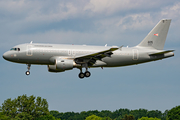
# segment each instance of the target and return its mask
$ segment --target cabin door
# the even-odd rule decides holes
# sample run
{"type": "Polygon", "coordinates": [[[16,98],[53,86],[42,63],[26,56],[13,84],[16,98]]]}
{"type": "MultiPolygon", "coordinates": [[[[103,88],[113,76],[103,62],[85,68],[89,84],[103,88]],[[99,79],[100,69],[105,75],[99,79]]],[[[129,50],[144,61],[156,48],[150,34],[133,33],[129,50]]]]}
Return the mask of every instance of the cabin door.
{"type": "Polygon", "coordinates": [[[27,55],[28,56],[32,56],[33,54],[32,49],[32,45],[28,45],[27,48],[26,56],[27,55]]]}
{"type": "Polygon", "coordinates": [[[138,60],[139,54],[137,49],[133,49],[133,60],[138,60]]]}

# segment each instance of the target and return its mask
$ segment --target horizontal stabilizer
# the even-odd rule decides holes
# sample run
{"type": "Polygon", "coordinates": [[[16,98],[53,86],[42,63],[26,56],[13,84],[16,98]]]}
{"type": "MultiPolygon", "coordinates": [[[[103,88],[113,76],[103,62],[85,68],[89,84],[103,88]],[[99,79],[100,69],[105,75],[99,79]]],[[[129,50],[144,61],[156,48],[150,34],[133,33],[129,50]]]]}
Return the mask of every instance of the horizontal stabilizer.
{"type": "Polygon", "coordinates": [[[156,52],[158,53],[153,53],[149,54],[150,56],[155,55],[165,54],[166,53],[173,52],[175,50],[165,50],[167,51],[156,52]]]}

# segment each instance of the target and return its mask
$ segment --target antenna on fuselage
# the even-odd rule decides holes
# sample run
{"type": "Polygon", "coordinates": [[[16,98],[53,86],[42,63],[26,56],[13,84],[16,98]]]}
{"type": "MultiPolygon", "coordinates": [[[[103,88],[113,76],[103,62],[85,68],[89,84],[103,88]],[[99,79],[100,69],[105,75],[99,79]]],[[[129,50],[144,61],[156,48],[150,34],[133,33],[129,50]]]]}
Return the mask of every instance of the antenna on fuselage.
{"type": "Polygon", "coordinates": [[[32,44],[34,42],[32,41],[29,43],[32,44]]]}
{"type": "Polygon", "coordinates": [[[107,44],[104,46],[107,47],[107,44]]]}

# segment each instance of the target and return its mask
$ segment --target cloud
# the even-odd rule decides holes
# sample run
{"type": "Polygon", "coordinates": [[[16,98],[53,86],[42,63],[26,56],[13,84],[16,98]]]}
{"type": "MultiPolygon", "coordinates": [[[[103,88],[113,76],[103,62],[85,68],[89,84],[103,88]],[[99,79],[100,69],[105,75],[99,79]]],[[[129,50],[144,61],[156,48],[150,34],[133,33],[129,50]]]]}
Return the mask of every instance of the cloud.
{"type": "Polygon", "coordinates": [[[31,22],[32,21],[38,21],[36,20],[40,21],[45,22],[43,21],[48,22],[48,21],[52,22],[55,21],[64,20],[69,18],[73,18],[78,13],[77,11],[77,7],[75,7],[72,3],[68,3],[64,4],[59,3],[59,4],[55,6],[55,8],[52,7],[51,9],[47,10],[47,12],[44,12],[43,9],[44,9],[43,7],[36,10],[37,11],[33,13],[26,17],[26,20],[31,22]]]}
{"type": "Polygon", "coordinates": [[[130,10],[136,8],[141,4],[138,4],[142,2],[141,1],[139,2],[134,2],[136,1],[132,2],[131,0],[111,0],[113,1],[105,0],[90,0],[90,1],[84,8],[84,10],[90,11],[94,13],[98,13],[99,14],[104,13],[108,15],[121,11],[125,11],[130,10]]]}
{"type": "Polygon", "coordinates": [[[88,44],[90,45],[103,44],[107,42],[104,42],[109,40],[106,38],[102,39],[102,34],[90,32],[88,33],[83,33],[75,31],[60,31],[52,30],[44,33],[31,34],[21,35],[18,38],[18,40],[22,42],[30,42],[32,39],[35,42],[45,43],[49,43],[70,44],[88,44]]]}
{"type": "Polygon", "coordinates": [[[165,1],[159,0],[153,2],[149,0],[147,1],[141,0],[137,2],[133,0],[115,0],[111,1],[105,0],[79,0],[75,1],[71,0],[67,1],[63,0],[62,1],[56,0],[53,2],[47,0],[41,1],[35,1],[37,0],[28,1],[20,0],[16,1],[10,0],[8,1],[0,1],[0,17],[1,27],[0,31],[2,35],[0,39],[3,43],[0,45],[5,45],[7,41],[15,44],[19,44],[21,42],[37,41],[38,42],[53,42],[57,43],[59,40],[63,43],[72,43],[83,44],[98,44],[102,43],[115,44],[123,44],[126,40],[125,44],[131,43],[131,41],[134,46],[136,42],[140,42],[145,36],[154,26],[157,22],[163,18],[173,18],[171,29],[175,30],[173,31],[174,37],[177,41],[177,34],[179,23],[179,16],[180,2],[165,1]],[[133,38],[136,37],[136,39],[132,41],[133,38]]]}
{"type": "Polygon", "coordinates": [[[43,2],[41,1],[34,1],[36,0],[28,1],[20,0],[16,1],[10,0],[8,1],[0,1],[0,15],[2,19],[1,18],[0,22],[4,22],[5,24],[9,24],[9,23],[21,25],[27,25],[25,26],[31,25],[46,24],[50,23],[74,18],[81,15],[81,6],[77,6],[77,4],[73,4],[73,2],[71,1],[67,2],[63,1],[64,2],[60,2],[57,0],[53,1],[55,2],[44,0],[43,2]]]}
{"type": "Polygon", "coordinates": [[[165,7],[161,12],[162,17],[167,17],[177,19],[179,19],[180,13],[180,2],[175,3],[174,5],[169,7],[165,7]]]}
{"type": "Polygon", "coordinates": [[[90,0],[90,1],[84,8],[84,10],[90,11],[94,13],[100,14],[104,13],[108,15],[109,15],[120,12],[121,13],[125,12],[126,14],[129,11],[131,11],[131,13],[138,12],[143,12],[150,11],[162,8],[163,7],[168,4],[172,3],[173,2],[165,1],[160,0],[154,1],[149,0],[143,1],[145,0],[139,0],[138,2],[134,0],[110,0],[112,1],[106,0],[90,0]]]}

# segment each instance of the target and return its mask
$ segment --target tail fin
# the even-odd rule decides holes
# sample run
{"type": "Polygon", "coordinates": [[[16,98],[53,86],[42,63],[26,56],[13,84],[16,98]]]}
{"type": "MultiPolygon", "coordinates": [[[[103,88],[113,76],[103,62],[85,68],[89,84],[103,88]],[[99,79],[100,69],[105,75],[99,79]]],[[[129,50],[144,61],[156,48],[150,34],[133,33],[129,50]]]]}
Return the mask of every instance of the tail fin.
{"type": "Polygon", "coordinates": [[[171,19],[164,19],[160,21],[149,33],[143,40],[139,45],[136,46],[147,47],[152,47],[159,50],[163,50],[167,35],[171,21],[171,19]]]}

